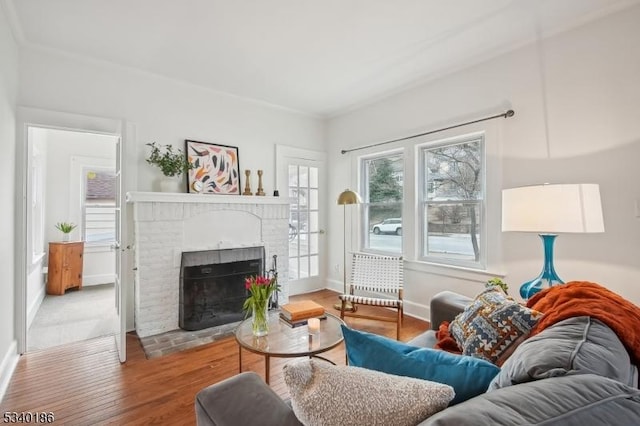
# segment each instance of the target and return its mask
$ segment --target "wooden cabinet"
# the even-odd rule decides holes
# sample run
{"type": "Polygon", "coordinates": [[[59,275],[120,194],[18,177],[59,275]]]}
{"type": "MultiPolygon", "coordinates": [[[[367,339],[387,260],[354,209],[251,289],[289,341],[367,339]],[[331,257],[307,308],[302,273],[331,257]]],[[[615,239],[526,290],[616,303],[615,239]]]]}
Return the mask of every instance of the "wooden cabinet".
{"type": "Polygon", "coordinates": [[[68,288],[82,288],[83,263],[83,258],[84,242],[51,242],[49,246],[47,294],[56,295],[63,295],[68,288]]]}

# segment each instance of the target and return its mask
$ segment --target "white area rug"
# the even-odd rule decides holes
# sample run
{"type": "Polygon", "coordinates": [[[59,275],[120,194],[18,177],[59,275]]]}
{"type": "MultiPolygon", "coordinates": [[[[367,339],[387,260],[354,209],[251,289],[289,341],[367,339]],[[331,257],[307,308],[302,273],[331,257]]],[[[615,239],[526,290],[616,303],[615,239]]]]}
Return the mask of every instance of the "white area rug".
{"type": "Polygon", "coordinates": [[[86,286],[81,291],[69,290],[62,296],[47,295],[44,300],[29,330],[27,350],[32,351],[113,334],[116,321],[114,287],[113,283],[94,286],[86,286]]]}

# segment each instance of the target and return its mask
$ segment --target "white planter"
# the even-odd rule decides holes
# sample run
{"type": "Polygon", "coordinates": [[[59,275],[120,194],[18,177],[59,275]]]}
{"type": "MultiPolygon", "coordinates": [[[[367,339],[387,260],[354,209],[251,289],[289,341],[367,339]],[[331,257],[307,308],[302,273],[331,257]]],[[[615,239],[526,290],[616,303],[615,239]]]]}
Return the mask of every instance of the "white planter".
{"type": "Polygon", "coordinates": [[[178,177],[164,177],[159,179],[158,184],[159,182],[159,188],[161,192],[180,193],[184,191],[182,179],[178,177]]]}

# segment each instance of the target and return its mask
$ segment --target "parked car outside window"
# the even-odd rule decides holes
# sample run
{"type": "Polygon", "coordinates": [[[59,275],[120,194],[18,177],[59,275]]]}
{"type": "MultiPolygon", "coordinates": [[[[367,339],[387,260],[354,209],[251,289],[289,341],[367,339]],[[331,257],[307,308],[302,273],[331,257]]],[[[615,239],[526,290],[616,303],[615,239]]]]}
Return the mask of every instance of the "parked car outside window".
{"type": "Polygon", "coordinates": [[[374,225],[373,229],[373,233],[377,235],[383,233],[389,233],[398,235],[402,235],[402,218],[388,218],[390,219],[385,219],[382,223],[374,225]]]}

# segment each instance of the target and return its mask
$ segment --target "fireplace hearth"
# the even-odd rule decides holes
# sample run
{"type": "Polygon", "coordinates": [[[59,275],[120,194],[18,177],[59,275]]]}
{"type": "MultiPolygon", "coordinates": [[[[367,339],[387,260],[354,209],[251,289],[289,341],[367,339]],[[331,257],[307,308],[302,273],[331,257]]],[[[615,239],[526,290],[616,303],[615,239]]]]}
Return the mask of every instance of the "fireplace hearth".
{"type": "Polygon", "coordinates": [[[237,248],[191,252],[183,252],[180,271],[179,304],[179,327],[185,330],[194,331],[239,321],[245,316],[242,307],[247,295],[244,282],[247,276],[263,274],[264,268],[265,247],[244,247],[237,248]]]}

